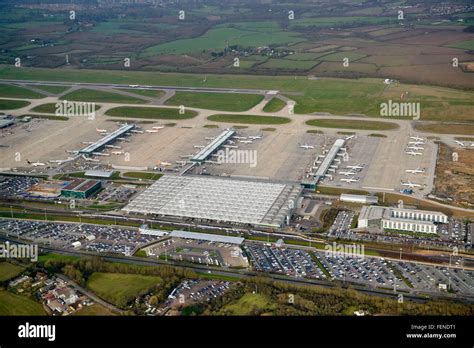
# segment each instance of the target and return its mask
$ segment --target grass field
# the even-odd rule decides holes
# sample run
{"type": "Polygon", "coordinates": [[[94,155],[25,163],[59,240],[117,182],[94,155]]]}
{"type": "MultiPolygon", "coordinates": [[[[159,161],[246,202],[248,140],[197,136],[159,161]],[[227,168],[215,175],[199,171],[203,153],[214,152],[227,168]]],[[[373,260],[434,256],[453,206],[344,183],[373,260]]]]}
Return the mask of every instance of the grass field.
{"type": "Polygon", "coordinates": [[[64,121],[68,121],[69,119],[69,118],[64,116],[48,115],[29,114],[24,114],[26,115],[22,115],[19,117],[24,117],[26,116],[34,118],[46,119],[64,121]]]}
{"type": "Polygon", "coordinates": [[[14,294],[4,290],[0,290],[0,316],[40,316],[47,315],[43,309],[41,304],[25,296],[19,295],[14,294]]]}
{"type": "Polygon", "coordinates": [[[397,124],[388,122],[371,121],[349,120],[343,119],[339,120],[335,119],[314,119],[306,122],[307,125],[325,128],[349,129],[368,130],[393,130],[399,127],[397,124]]]}
{"type": "Polygon", "coordinates": [[[35,86],[30,86],[37,89],[51,93],[55,94],[59,94],[64,92],[69,89],[71,88],[69,87],[62,86],[46,85],[33,85],[35,86]]]}
{"type": "Polygon", "coordinates": [[[263,109],[264,112],[269,112],[269,113],[273,112],[277,112],[284,108],[286,105],[286,103],[282,100],[278,98],[274,97],[267,103],[263,109]]]}
{"type": "Polygon", "coordinates": [[[111,103],[134,104],[143,104],[147,102],[141,99],[119,94],[103,91],[87,89],[78,89],[80,90],[73,91],[61,97],[61,99],[66,100],[78,101],[93,102],[107,102],[111,103]]]}
{"type": "Polygon", "coordinates": [[[474,124],[464,124],[442,123],[419,123],[419,122],[415,124],[414,128],[419,131],[443,134],[451,134],[470,135],[474,135],[474,124]]]}
{"type": "Polygon", "coordinates": [[[474,50],[474,40],[469,40],[465,41],[459,42],[449,45],[449,47],[457,48],[467,50],[474,50]]]}
{"type": "Polygon", "coordinates": [[[166,105],[172,105],[176,106],[183,105],[186,107],[193,107],[214,110],[239,112],[248,110],[263,100],[263,95],[245,94],[223,93],[207,93],[185,92],[177,92],[174,96],[166,101],[166,105]]]}
{"type": "Polygon", "coordinates": [[[0,65],[0,75],[5,78],[24,79],[48,81],[58,81],[110,83],[174,86],[244,88],[278,90],[284,94],[288,92],[302,94],[289,96],[298,103],[295,108],[295,113],[329,112],[335,114],[348,114],[355,113],[376,116],[380,116],[380,104],[390,99],[396,100],[404,91],[409,92],[411,102],[422,102],[422,120],[441,120],[460,121],[472,119],[472,106],[468,104],[474,99],[474,92],[441,87],[404,84],[399,84],[388,89],[384,88],[383,79],[352,79],[324,78],[311,80],[303,76],[270,76],[236,75],[158,73],[133,71],[91,70],[83,69],[79,71],[58,69],[28,68],[17,69],[7,65],[0,65]]]}
{"type": "Polygon", "coordinates": [[[123,172],[123,177],[132,178],[142,179],[151,180],[158,180],[163,174],[158,173],[142,172],[125,172],[124,174],[123,172]]]}
{"type": "Polygon", "coordinates": [[[317,61],[301,60],[278,59],[271,59],[258,66],[267,69],[272,69],[295,70],[300,70],[304,71],[312,68],[318,63],[317,61]]]}
{"type": "Polygon", "coordinates": [[[222,51],[228,45],[239,45],[247,47],[254,47],[289,44],[300,42],[305,40],[299,33],[280,30],[275,22],[247,22],[243,23],[229,23],[216,26],[197,38],[176,40],[146,48],[140,56],[150,56],[160,54],[184,54],[205,52],[218,51],[222,51]]]}
{"type": "MultiPolygon", "coordinates": [[[[57,109],[56,107],[56,103],[45,103],[47,104],[42,104],[37,106],[30,110],[33,112],[46,113],[51,114],[55,114],[57,109]]],[[[99,108],[100,110],[100,105],[97,105],[96,103],[95,108],[96,112],[99,108]]]]}
{"type": "Polygon", "coordinates": [[[30,103],[26,101],[18,100],[8,100],[4,99],[6,100],[0,100],[0,110],[10,110],[19,109],[27,106],[31,104],[30,103]]]}
{"type": "Polygon", "coordinates": [[[208,116],[208,120],[218,122],[234,123],[253,124],[260,124],[264,125],[277,124],[284,124],[292,121],[288,118],[284,117],[270,116],[244,115],[235,115],[218,114],[214,115],[208,116]]]}
{"type": "Polygon", "coordinates": [[[257,312],[270,312],[275,309],[276,305],[269,300],[267,296],[260,294],[256,294],[246,293],[238,300],[233,303],[224,306],[220,311],[221,313],[226,315],[247,316],[251,315],[257,312]]]}
{"type": "Polygon", "coordinates": [[[155,276],[148,276],[133,274],[107,273],[95,272],[89,277],[86,287],[107,301],[119,306],[123,307],[130,301],[139,296],[144,294],[154,287],[162,284],[162,278],[155,276]]]}
{"type": "Polygon", "coordinates": [[[10,263],[8,262],[0,262],[0,282],[9,280],[13,278],[19,274],[24,270],[24,268],[10,263]]]}
{"type": "Polygon", "coordinates": [[[196,116],[197,112],[190,110],[185,110],[184,114],[179,114],[179,109],[169,108],[158,108],[136,107],[118,107],[110,109],[106,113],[106,115],[111,116],[117,117],[134,118],[157,119],[171,119],[175,120],[192,118],[196,116]]]}
{"type": "Polygon", "coordinates": [[[122,89],[120,90],[124,91],[142,96],[156,98],[160,98],[164,96],[165,94],[165,92],[160,90],[152,90],[132,89],[122,89]]]}
{"type": "Polygon", "coordinates": [[[83,307],[82,309],[74,313],[73,315],[78,316],[111,316],[115,315],[115,314],[105,307],[96,303],[94,305],[88,306],[83,307]]]}
{"type": "Polygon", "coordinates": [[[15,98],[39,99],[45,97],[45,95],[40,94],[30,90],[26,88],[21,87],[12,85],[0,84],[0,97],[15,98]]]}

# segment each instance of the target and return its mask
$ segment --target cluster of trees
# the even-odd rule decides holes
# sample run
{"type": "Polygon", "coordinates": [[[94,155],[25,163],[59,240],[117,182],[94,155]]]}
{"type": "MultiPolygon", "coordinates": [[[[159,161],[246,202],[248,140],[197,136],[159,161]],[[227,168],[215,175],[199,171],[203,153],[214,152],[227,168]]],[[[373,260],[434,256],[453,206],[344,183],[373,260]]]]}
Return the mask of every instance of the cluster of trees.
{"type": "Polygon", "coordinates": [[[363,310],[372,315],[459,315],[473,316],[474,312],[474,305],[467,304],[450,301],[432,300],[423,303],[406,300],[399,304],[398,299],[392,299],[366,295],[360,293],[352,289],[345,289],[339,288],[325,289],[320,287],[298,286],[274,282],[265,278],[256,278],[239,282],[222,296],[202,306],[204,315],[226,315],[225,306],[234,303],[247,293],[255,292],[266,297],[272,305],[267,308],[256,308],[248,314],[257,315],[269,314],[281,316],[306,315],[322,316],[327,315],[352,315],[355,310],[363,310]]]}

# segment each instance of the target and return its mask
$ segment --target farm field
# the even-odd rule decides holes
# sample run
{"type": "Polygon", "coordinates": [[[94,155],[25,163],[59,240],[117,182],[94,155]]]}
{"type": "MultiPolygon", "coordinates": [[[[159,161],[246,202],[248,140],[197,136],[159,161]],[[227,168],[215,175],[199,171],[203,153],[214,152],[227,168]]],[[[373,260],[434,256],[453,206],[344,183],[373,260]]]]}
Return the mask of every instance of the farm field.
{"type": "Polygon", "coordinates": [[[225,315],[235,315],[242,316],[255,315],[256,312],[263,313],[270,313],[276,306],[276,304],[271,302],[271,300],[266,296],[261,294],[257,294],[245,293],[241,298],[234,302],[226,305],[220,309],[220,314],[225,315]]]}
{"type": "Polygon", "coordinates": [[[41,304],[25,296],[14,294],[5,290],[0,289],[0,316],[40,316],[47,315],[43,309],[41,304]]]}
{"type": "Polygon", "coordinates": [[[152,276],[148,276],[132,274],[108,273],[94,272],[87,281],[87,288],[89,289],[105,300],[122,307],[138,296],[147,292],[153,288],[162,284],[162,280],[160,277],[152,276]]]}
{"type": "Polygon", "coordinates": [[[0,262],[0,282],[9,280],[15,277],[21,273],[24,269],[24,268],[13,264],[8,262],[0,262]]]}

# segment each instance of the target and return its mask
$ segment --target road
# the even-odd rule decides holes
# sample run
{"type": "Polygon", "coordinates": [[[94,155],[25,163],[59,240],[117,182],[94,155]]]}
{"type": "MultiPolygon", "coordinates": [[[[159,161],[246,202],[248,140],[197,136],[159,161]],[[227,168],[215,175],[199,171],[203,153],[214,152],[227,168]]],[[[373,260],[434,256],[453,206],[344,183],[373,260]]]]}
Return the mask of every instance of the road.
{"type": "MultiPolygon", "coordinates": [[[[132,256],[128,257],[124,256],[98,255],[91,252],[63,250],[48,246],[41,246],[39,251],[49,253],[48,252],[71,256],[85,257],[98,256],[102,259],[109,262],[118,262],[137,265],[148,266],[154,266],[167,265],[181,268],[193,271],[198,273],[211,274],[217,276],[226,276],[241,279],[257,277],[263,275],[261,273],[244,270],[234,270],[222,268],[217,268],[194,264],[185,264],[178,262],[155,259],[148,259],[132,256]]],[[[282,282],[294,285],[312,285],[327,288],[334,288],[347,287],[349,284],[344,282],[330,282],[312,279],[302,278],[293,278],[283,275],[267,273],[263,273],[267,277],[275,281],[282,282]]],[[[474,298],[447,294],[430,294],[430,296],[423,294],[407,293],[403,293],[404,298],[416,301],[423,302],[433,298],[448,298],[465,301],[469,303],[474,303],[474,298]]],[[[397,299],[399,294],[396,292],[364,287],[350,282],[350,288],[365,294],[397,299]]],[[[0,240],[7,240],[16,243],[21,243],[23,242],[12,239],[0,235],[0,240]]]]}

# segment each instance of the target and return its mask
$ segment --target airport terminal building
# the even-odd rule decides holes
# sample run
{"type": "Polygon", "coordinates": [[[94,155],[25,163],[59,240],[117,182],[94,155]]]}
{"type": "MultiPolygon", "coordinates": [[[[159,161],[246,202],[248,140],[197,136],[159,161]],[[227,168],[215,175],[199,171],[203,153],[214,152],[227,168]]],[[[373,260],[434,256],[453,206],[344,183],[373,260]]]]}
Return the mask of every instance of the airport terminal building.
{"type": "Polygon", "coordinates": [[[364,206],[361,211],[358,221],[358,228],[378,227],[383,229],[415,232],[428,233],[437,233],[438,224],[448,222],[448,217],[444,214],[439,212],[419,210],[372,206],[364,206]]]}
{"type": "Polygon", "coordinates": [[[170,217],[200,221],[210,221],[219,223],[277,228],[281,227],[288,222],[295,209],[302,190],[300,185],[229,179],[204,177],[180,176],[165,175],[158,180],[141,194],[124,207],[123,211],[134,214],[151,215],[158,217],[170,217]]]}

